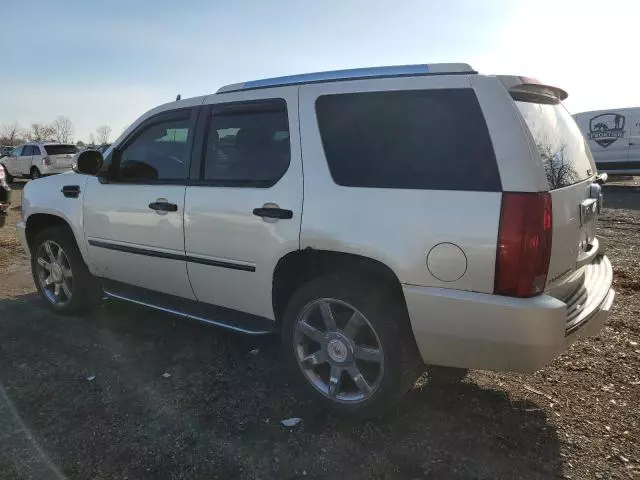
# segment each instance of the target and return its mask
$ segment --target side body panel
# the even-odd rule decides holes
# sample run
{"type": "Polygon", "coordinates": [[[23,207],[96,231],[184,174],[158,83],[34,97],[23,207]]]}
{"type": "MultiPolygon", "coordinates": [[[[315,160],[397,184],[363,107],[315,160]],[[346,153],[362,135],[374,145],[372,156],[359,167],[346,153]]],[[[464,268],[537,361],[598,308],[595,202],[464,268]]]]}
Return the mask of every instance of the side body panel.
{"type": "Polygon", "coordinates": [[[630,170],[636,175],[640,175],[640,109],[633,109],[627,118],[629,125],[630,136],[629,141],[629,151],[626,164],[624,170],[630,170]]]}
{"type": "MultiPolygon", "coordinates": [[[[300,86],[300,121],[302,136],[304,171],[304,212],[302,222],[300,248],[310,248],[350,253],[373,258],[389,266],[404,284],[441,287],[482,292],[493,292],[497,234],[501,202],[501,192],[450,191],[344,187],[335,183],[328,167],[316,118],[315,101],[320,95],[388,90],[463,88],[472,88],[471,76],[451,76],[413,77],[326,83],[300,86]],[[443,281],[432,275],[427,267],[427,258],[434,247],[451,242],[462,250],[466,267],[461,277],[456,280],[443,281]]],[[[516,141],[494,144],[502,174],[502,164],[518,153],[524,156],[530,155],[528,147],[516,141]]],[[[509,129],[517,117],[507,106],[500,111],[502,117],[488,125],[490,130],[509,129]]],[[[454,249],[444,248],[435,260],[441,266],[460,261],[454,249]]],[[[510,101],[503,87],[501,100],[499,91],[492,93],[504,104],[510,101]]],[[[493,100],[489,97],[478,96],[482,108],[493,100]]],[[[512,183],[518,182],[516,172],[511,168],[512,183]]],[[[521,184],[522,188],[532,188],[531,183],[521,184]]],[[[483,87],[474,87],[476,92],[483,87]]],[[[516,123],[516,132],[521,127],[516,123]]]]}
{"type": "Polygon", "coordinates": [[[583,135],[587,141],[597,167],[598,171],[611,174],[622,173],[627,169],[626,163],[629,155],[630,139],[630,133],[633,129],[633,113],[638,109],[614,109],[579,113],[574,116],[583,135]]]}
{"type": "Polygon", "coordinates": [[[72,230],[81,253],[91,271],[91,267],[84,237],[84,227],[82,205],[86,182],[93,177],[69,172],[70,173],[40,179],[36,182],[30,182],[25,185],[22,197],[22,206],[23,216],[26,222],[34,214],[46,214],[58,217],[66,221],[72,230]],[[62,187],[68,185],[79,185],[81,192],[79,198],[66,198],[61,192],[62,187]]]}

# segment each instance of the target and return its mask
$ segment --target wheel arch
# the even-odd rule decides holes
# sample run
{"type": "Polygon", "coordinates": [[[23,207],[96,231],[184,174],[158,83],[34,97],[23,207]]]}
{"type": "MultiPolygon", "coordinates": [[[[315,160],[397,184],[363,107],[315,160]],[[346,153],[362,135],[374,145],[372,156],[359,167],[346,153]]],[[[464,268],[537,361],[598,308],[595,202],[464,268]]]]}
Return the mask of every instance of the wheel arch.
{"type": "Polygon", "coordinates": [[[356,276],[361,275],[378,282],[385,284],[404,301],[401,284],[396,274],[389,266],[378,260],[368,257],[350,253],[307,248],[290,252],[280,258],[274,270],[272,288],[272,300],[275,319],[279,324],[289,300],[301,285],[315,278],[332,273],[343,273],[356,276]]]}
{"type": "MultiPolygon", "coordinates": [[[[25,235],[30,251],[33,251],[33,243],[37,235],[46,228],[57,226],[65,227],[73,236],[79,248],[80,252],[84,255],[83,249],[81,247],[81,243],[68,220],[61,216],[49,213],[32,213],[26,220],[25,235]]],[[[85,258],[85,263],[87,263],[85,258]]]]}

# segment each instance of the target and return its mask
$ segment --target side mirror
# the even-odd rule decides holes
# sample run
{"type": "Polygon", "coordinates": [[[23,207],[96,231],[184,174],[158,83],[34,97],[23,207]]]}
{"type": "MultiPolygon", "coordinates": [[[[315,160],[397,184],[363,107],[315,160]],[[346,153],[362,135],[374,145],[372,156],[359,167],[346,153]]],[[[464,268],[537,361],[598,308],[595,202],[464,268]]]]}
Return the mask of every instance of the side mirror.
{"type": "Polygon", "coordinates": [[[78,154],[76,164],[76,168],[77,172],[84,174],[91,175],[96,175],[100,170],[103,164],[103,158],[101,153],[97,151],[93,150],[86,150],[78,154]]]}

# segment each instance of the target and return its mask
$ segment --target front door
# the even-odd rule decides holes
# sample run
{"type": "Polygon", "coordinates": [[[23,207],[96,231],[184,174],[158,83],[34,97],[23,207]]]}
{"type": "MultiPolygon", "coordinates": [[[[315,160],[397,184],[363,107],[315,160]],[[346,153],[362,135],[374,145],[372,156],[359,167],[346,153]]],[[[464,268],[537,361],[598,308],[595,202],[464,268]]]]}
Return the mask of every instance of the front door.
{"type": "Polygon", "coordinates": [[[297,88],[274,88],[238,94],[231,93],[207,97],[199,125],[203,141],[194,149],[201,160],[200,168],[193,169],[191,185],[187,187],[185,206],[185,244],[189,277],[197,300],[273,319],[272,292],[273,273],[279,259],[287,253],[298,249],[302,209],[302,170],[298,121],[297,88]]]}
{"type": "Polygon", "coordinates": [[[189,299],[194,299],[187,275],[184,246],[183,221],[185,187],[188,176],[196,113],[194,108],[186,108],[165,113],[145,121],[107,157],[105,176],[88,179],[84,199],[84,228],[90,258],[98,276],[189,299]]]}
{"type": "Polygon", "coordinates": [[[18,169],[18,159],[22,151],[26,147],[22,146],[17,146],[19,147],[14,148],[9,155],[3,159],[4,164],[6,167],[10,175],[15,176],[21,175],[21,173],[18,169]]]}

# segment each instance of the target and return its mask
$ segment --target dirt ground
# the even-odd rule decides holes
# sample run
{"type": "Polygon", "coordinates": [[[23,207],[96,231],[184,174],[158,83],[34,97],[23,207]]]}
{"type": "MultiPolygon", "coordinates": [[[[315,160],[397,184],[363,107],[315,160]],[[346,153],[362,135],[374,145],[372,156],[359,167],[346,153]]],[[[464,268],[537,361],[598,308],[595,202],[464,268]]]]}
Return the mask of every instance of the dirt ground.
{"type": "Polygon", "coordinates": [[[640,478],[640,294],[640,185],[632,181],[605,186],[605,208],[599,228],[615,270],[616,305],[600,336],[580,341],[548,367],[532,375],[510,375],[476,371],[459,386],[437,390],[421,378],[399,407],[382,419],[361,422],[337,418],[300,399],[288,381],[277,338],[251,339],[128,305],[109,302],[87,318],[59,318],[47,312],[35,294],[27,258],[20,249],[13,228],[20,212],[12,209],[9,225],[0,230],[0,479],[29,478],[37,479],[252,478],[448,479],[549,478],[593,479],[640,478]],[[282,428],[280,420],[299,416],[303,422],[293,429],[282,428]]]}

